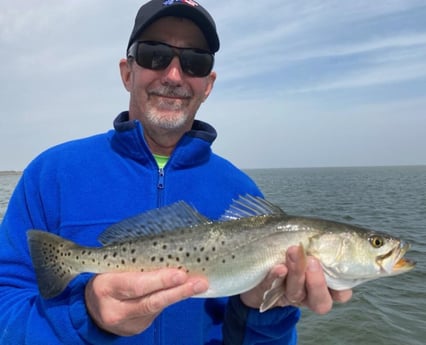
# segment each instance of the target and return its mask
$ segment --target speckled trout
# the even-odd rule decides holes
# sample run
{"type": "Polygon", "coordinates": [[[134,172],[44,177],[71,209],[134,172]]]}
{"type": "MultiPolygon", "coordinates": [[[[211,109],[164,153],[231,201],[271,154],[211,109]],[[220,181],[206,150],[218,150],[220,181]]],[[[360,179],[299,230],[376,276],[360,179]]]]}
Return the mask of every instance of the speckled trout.
{"type": "MultiPolygon", "coordinates": [[[[323,219],[288,215],[277,206],[261,198],[246,195],[234,201],[219,221],[211,221],[183,201],[161,208],[152,210],[112,225],[99,236],[100,247],[82,246],[45,231],[29,230],[27,234],[30,251],[41,295],[46,298],[55,297],[65,289],[71,280],[81,273],[128,272],[132,271],[145,272],[167,267],[182,269],[191,275],[205,275],[209,282],[209,290],[195,297],[219,297],[235,295],[247,291],[260,283],[275,264],[284,263],[286,250],[293,245],[301,245],[306,253],[319,259],[323,268],[328,286],[336,290],[348,289],[367,281],[382,277],[395,275],[409,271],[415,266],[415,262],[403,258],[409,246],[406,242],[386,234],[343,223],[323,219]]],[[[270,291],[265,293],[262,311],[271,307],[283,294],[280,284],[274,284],[270,291]]]]}

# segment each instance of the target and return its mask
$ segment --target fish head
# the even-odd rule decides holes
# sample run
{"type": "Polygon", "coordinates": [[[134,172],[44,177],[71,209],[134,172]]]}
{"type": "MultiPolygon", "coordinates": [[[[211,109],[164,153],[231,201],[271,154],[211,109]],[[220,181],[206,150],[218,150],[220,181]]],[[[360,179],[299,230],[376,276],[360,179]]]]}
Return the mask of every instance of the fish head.
{"type": "Polygon", "coordinates": [[[368,231],[361,229],[352,229],[349,231],[343,231],[339,233],[334,232],[321,234],[314,236],[310,241],[308,254],[315,256],[319,259],[325,273],[328,286],[333,289],[338,290],[348,289],[358,285],[367,281],[387,276],[397,275],[411,270],[415,266],[415,262],[404,258],[405,253],[409,250],[410,245],[402,240],[383,233],[368,231]]]}

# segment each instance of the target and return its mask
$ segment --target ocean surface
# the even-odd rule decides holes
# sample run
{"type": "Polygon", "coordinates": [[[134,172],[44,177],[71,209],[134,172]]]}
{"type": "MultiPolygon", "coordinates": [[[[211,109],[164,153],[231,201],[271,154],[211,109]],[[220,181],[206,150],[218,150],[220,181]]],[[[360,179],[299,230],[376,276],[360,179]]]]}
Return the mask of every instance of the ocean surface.
{"type": "MultiPolygon", "coordinates": [[[[337,304],[328,315],[317,315],[304,308],[299,326],[299,345],[426,345],[426,166],[406,167],[331,168],[269,169],[247,170],[248,174],[256,181],[263,191],[267,199],[281,206],[287,213],[309,216],[316,216],[351,223],[397,235],[410,242],[412,246],[408,257],[418,262],[414,270],[403,275],[376,280],[355,288],[352,300],[345,304],[337,304]]],[[[0,174],[0,220],[3,216],[11,193],[20,175],[14,174],[0,174]]]]}

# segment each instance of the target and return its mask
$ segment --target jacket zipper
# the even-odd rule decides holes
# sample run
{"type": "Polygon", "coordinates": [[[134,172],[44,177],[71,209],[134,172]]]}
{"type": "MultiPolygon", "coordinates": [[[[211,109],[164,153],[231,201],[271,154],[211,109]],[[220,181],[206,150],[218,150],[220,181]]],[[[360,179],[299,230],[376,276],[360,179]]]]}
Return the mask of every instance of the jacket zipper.
{"type": "MultiPolygon", "coordinates": [[[[158,198],[157,203],[157,207],[161,207],[164,206],[164,199],[165,177],[165,173],[164,168],[159,168],[158,171],[157,189],[158,193],[157,194],[158,198]]],[[[155,331],[156,344],[162,344],[162,315],[160,314],[157,318],[155,324],[155,331]]]]}
{"type": "Polygon", "coordinates": [[[158,196],[158,207],[164,206],[164,197],[165,179],[165,175],[164,168],[159,168],[158,173],[158,180],[157,184],[158,196]]]}

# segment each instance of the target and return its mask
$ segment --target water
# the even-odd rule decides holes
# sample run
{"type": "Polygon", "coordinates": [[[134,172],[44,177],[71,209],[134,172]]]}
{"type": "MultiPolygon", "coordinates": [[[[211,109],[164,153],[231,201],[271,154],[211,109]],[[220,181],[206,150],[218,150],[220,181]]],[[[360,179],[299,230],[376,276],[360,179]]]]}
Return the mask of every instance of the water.
{"type": "MultiPolygon", "coordinates": [[[[400,276],[373,281],[355,288],[353,298],[349,303],[335,306],[330,314],[319,316],[303,308],[302,319],[298,326],[301,345],[401,345],[425,345],[426,339],[426,166],[413,167],[342,168],[278,169],[251,170],[247,171],[259,185],[269,200],[281,206],[287,213],[294,214],[316,216],[352,223],[398,235],[410,242],[412,246],[409,256],[418,262],[415,270],[400,276]]],[[[0,174],[0,220],[3,216],[10,195],[20,175],[0,174]]]]}
{"type": "Polygon", "coordinates": [[[10,196],[13,191],[18,180],[21,175],[21,174],[13,172],[0,172],[0,221],[1,221],[4,215],[9,199],[10,196]]]}

